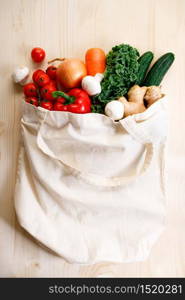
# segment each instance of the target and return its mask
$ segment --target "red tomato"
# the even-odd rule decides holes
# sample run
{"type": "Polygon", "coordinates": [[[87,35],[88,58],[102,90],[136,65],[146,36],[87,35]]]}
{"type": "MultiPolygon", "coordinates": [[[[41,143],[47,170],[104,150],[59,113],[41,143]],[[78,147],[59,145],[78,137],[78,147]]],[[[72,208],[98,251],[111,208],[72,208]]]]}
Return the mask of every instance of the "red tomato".
{"type": "Polygon", "coordinates": [[[26,102],[31,104],[35,106],[38,106],[38,99],[35,97],[29,97],[25,99],[26,102]]]}
{"type": "Polygon", "coordinates": [[[41,103],[41,107],[42,107],[48,110],[52,110],[53,108],[53,103],[49,101],[42,101],[41,103]]]}
{"type": "Polygon", "coordinates": [[[35,70],[32,76],[33,81],[36,82],[37,76],[40,74],[44,73],[44,71],[40,69],[36,69],[38,70],[35,70]]]}
{"type": "Polygon", "coordinates": [[[54,79],[52,80],[56,79],[56,75],[57,67],[51,65],[51,66],[48,67],[46,71],[46,72],[50,78],[50,79],[54,79]]]}
{"type": "Polygon", "coordinates": [[[48,75],[44,72],[38,72],[38,73],[35,77],[35,82],[41,87],[43,87],[49,83],[50,83],[50,79],[48,75]]]}
{"type": "Polygon", "coordinates": [[[31,56],[34,62],[38,62],[36,63],[43,61],[43,58],[44,60],[46,53],[45,55],[45,51],[41,48],[38,47],[34,48],[33,48],[31,52],[31,56]]]}
{"type": "Polygon", "coordinates": [[[52,92],[56,91],[56,88],[52,85],[54,84],[49,83],[48,84],[41,88],[40,93],[41,91],[41,95],[43,99],[51,101],[56,99],[52,96],[52,92]]]}
{"type": "Polygon", "coordinates": [[[65,105],[59,102],[56,102],[53,107],[53,110],[58,111],[67,111],[68,109],[67,105],[65,105]]]}
{"type": "Polygon", "coordinates": [[[25,96],[30,97],[36,97],[37,95],[37,88],[35,84],[33,83],[29,83],[25,85],[24,84],[24,88],[23,86],[25,96]]]}
{"type": "Polygon", "coordinates": [[[55,80],[50,80],[50,84],[57,90],[57,84],[55,80]]]}
{"type": "Polygon", "coordinates": [[[58,102],[63,104],[65,101],[66,100],[62,97],[58,97],[57,99],[57,103],[58,102]]]}

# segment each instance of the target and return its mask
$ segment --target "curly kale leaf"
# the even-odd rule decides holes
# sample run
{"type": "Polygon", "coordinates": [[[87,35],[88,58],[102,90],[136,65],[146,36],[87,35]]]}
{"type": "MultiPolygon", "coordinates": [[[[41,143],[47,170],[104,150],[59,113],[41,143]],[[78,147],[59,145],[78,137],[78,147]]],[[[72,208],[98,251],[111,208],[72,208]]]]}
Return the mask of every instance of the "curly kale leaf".
{"type": "Polygon", "coordinates": [[[129,45],[125,44],[120,44],[122,45],[114,46],[107,56],[106,65],[106,70],[104,74],[104,78],[101,84],[102,92],[98,95],[93,97],[92,102],[92,106],[93,112],[103,113],[105,105],[112,100],[118,99],[120,97],[125,95],[128,91],[131,86],[134,85],[137,80],[138,76],[139,62],[138,64],[139,53],[137,49],[129,45]]]}

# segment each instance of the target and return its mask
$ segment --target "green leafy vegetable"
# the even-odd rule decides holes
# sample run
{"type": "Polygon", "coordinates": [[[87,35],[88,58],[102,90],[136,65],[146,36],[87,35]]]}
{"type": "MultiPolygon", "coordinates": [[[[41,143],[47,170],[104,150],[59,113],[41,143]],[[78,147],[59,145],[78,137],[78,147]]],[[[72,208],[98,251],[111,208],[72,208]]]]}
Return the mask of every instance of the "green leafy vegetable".
{"type": "Polygon", "coordinates": [[[138,50],[129,45],[125,44],[120,44],[122,45],[114,46],[107,56],[106,63],[106,70],[104,74],[104,78],[102,82],[101,81],[101,86],[102,90],[100,94],[92,98],[92,111],[98,113],[104,113],[104,108],[106,104],[112,100],[118,99],[119,97],[123,96],[127,93],[129,89],[137,80],[139,65],[138,61],[139,55],[138,50]]]}

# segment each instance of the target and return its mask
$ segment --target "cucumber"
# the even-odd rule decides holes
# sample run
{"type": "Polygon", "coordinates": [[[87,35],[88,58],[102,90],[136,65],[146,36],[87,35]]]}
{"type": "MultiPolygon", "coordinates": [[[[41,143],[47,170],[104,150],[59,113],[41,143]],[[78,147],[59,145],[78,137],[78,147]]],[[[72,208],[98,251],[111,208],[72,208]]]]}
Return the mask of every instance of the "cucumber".
{"type": "Polygon", "coordinates": [[[151,85],[159,86],[165,75],[172,64],[175,58],[174,54],[172,53],[166,53],[157,60],[148,73],[145,80],[144,81],[144,85],[147,86],[153,86],[151,85]]]}
{"type": "Polygon", "coordinates": [[[150,51],[146,52],[138,59],[139,66],[138,75],[137,84],[141,86],[142,86],[148,69],[150,65],[152,60],[153,60],[154,54],[150,51]]]}

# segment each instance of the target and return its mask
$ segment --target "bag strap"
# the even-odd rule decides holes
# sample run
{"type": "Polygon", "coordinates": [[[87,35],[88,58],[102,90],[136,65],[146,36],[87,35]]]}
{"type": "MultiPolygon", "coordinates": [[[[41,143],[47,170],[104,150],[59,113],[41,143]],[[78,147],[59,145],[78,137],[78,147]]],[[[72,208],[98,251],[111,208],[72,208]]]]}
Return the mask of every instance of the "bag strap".
{"type": "Polygon", "coordinates": [[[47,116],[47,113],[46,113],[41,123],[40,129],[37,136],[37,144],[40,150],[49,156],[56,160],[60,161],[67,170],[74,176],[80,178],[86,182],[93,185],[100,186],[109,187],[113,187],[125,185],[135,180],[146,172],[151,165],[154,154],[154,144],[146,140],[146,136],[144,139],[144,135],[139,132],[137,126],[134,126],[134,119],[132,118],[129,119],[127,118],[123,120],[120,123],[132,136],[144,144],[146,153],[142,166],[139,172],[136,171],[132,176],[109,177],[103,177],[100,175],[80,170],[72,166],[55,156],[54,154],[48,147],[43,140],[41,134],[41,128],[44,124],[47,116]]]}

